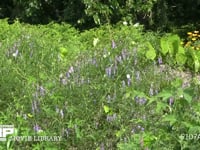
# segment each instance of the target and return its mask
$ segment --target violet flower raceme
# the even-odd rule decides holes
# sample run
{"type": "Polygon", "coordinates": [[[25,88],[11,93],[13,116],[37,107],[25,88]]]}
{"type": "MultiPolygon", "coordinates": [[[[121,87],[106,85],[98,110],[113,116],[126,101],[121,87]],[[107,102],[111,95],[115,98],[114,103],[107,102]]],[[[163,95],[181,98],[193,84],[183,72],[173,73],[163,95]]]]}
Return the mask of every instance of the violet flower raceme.
{"type": "Polygon", "coordinates": [[[154,95],[153,84],[152,82],[149,90],[149,95],[152,96],[154,95]]]}
{"type": "Polygon", "coordinates": [[[68,138],[70,134],[70,129],[68,128],[65,129],[62,130],[64,130],[63,133],[64,134],[65,133],[68,138]]]}
{"type": "Polygon", "coordinates": [[[158,63],[159,65],[163,63],[162,61],[162,57],[159,57],[158,59],[158,63]]]}
{"type": "Polygon", "coordinates": [[[174,102],[174,101],[173,97],[170,97],[169,101],[169,105],[172,106],[174,102]]]}
{"type": "Polygon", "coordinates": [[[100,150],[105,150],[105,148],[104,143],[101,143],[100,148],[100,150]]]}
{"type": "Polygon", "coordinates": [[[111,77],[112,73],[112,69],[113,68],[110,67],[106,68],[106,75],[109,77],[111,77]]]}
{"type": "Polygon", "coordinates": [[[67,83],[67,79],[66,78],[62,78],[64,79],[61,79],[61,83],[64,85],[68,84],[67,83]]]}
{"type": "Polygon", "coordinates": [[[137,96],[135,98],[135,102],[140,105],[144,105],[145,104],[147,100],[143,97],[141,98],[137,96]]]}
{"type": "Polygon", "coordinates": [[[44,96],[45,94],[45,89],[41,86],[39,86],[39,90],[40,96],[44,96]]]}
{"type": "Polygon", "coordinates": [[[40,126],[36,123],[33,128],[35,132],[41,132],[42,130],[40,126]]]}
{"type": "Polygon", "coordinates": [[[154,95],[153,88],[151,86],[149,90],[149,95],[152,96],[154,95]]]}
{"type": "Polygon", "coordinates": [[[116,48],[116,44],[114,40],[112,40],[112,47],[113,49],[116,48]]]}
{"type": "Polygon", "coordinates": [[[140,98],[139,103],[141,105],[145,104],[147,100],[144,98],[140,98]]]}
{"type": "Polygon", "coordinates": [[[122,63],[122,56],[116,56],[115,58],[117,62],[122,63]]]}
{"type": "Polygon", "coordinates": [[[38,109],[39,105],[39,104],[37,100],[33,100],[32,103],[32,110],[33,114],[37,112],[39,112],[39,107],[38,109]]]}
{"type": "Polygon", "coordinates": [[[113,68],[113,75],[116,75],[117,71],[117,66],[116,64],[113,68]]]}
{"type": "Polygon", "coordinates": [[[70,73],[68,71],[66,74],[67,79],[68,78],[70,78],[70,73]]]}
{"type": "Polygon", "coordinates": [[[140,72],[138,70],[136,73],[136,80],[139,81],[140,79],[140,72]]]}
{"type": "Polygon", "coordinates": [[[74,69],[72,65],[68,71],[70,74],[74,72],[74,69]]]}
{"type": "Polygon", "coordinates": [[[115,120],[117,118],[116,113],[112,115],[107,115],[106,121],[107,120],[109,122],[111,122],[115,120]]]}

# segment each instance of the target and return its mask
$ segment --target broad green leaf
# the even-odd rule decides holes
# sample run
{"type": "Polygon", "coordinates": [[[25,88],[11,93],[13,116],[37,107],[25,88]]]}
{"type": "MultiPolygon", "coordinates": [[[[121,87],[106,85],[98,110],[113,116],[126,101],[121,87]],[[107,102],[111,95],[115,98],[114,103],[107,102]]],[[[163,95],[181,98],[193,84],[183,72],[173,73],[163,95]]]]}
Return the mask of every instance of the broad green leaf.
{"type": "Polygon", "coordinates": [[[156,55],[155,51],[150,51],[150,50],[146,52],[146,56],[148,60],[149,59],[154,60],[156,56],[156,55]]]}
{"type": "Polygon", "coordinates": [[[93,41],[93,46],[95,47],[99,41],[99,39],[98,38],[94,38],[93,41]]]}
{"type": "Polygon", "coordinates": [[[162,99],[164,100],[168,99],[173,96],[172,92],[168,90],[163,90],[163,91],[157,94],[156,97],[164,98],[162,99]]]}
{"type": "Polygon", "coordinates": [[[64,56],[66,56],[68,52],[68,50],[66,48],[62,47],[60,47],[60,54],[64,56]]]}
{"type": "Polygon", "coordinates": [[[155,50],[151,44],[151,43],[148,42],[148,47],[149,49],[146,53],[147,60],[148,59],[154,60],[156,56],[156,54],[155,50]]]}
{"type": "Polygon", "coordinates": [[[169,122],[171,126],[176,122],[177,122],[177,118],[173,115],[166,115],[162,120],[162,121],[167,122],[169,122]]]}
{"type": "Polygon", "coordinates": [[[130,91],[129,93],[128,91],[125,95],[125,97],[126,99],[130,97],[131,95],[130,91]]]}
{"type": "Polygon", "coordinates": [[[185,100],[189,103],[191,103],[192,99],[192,95],[189,94],[184,92],[183,95],[185,100]]]}
{"type": "Polygon", "coordinates": [[[103,106],[105,113],[108,113],[110,110],[111,109],[107,106],[105,105],[103,106]]]}
{"type": "Polygon", "coordinates": [[[194,134],[195,137],[195,134],[199,134],[200,130],[200,127],[198,126],[191,125],[189,129],[188,133],[193,134],[194,134]]]}
{"type": "Polygon", "coordinates": [[[172,82],[172,86],[177,89],[178,87],[179,89],[182,85],[183,81],[181,78],[177,78],[173,81],[172,82]]]}
{"type": "Polygon", "coordinates": [[[185,54],[185,49],[181,46],[179,46],[178,51],[179,54],[185,54]]]}
{"type": "Polygon", "coordinates": [[[170,49],[169,44],[169,43],[167,39],[165,38],[167,37],[162,37],[160,41],[161,51],[162,54],[165,55],[169,52],[169,47],[170,49]]]}
{"type": "Polygon", "coordinates": [[[180,39],[178,35],[172,35],[170,38],[170,42],[172,43],[173,49],[175,54],[178,53],[180,45],[180,39]]]}
{"type": "Polygon", "coordinates": [[[200,64],[198,59],[195,59],[194,62],[195,72],[198,72],[200,67],[200,64]]]}
{"type": "Polygon", "coordinates": [[[184,55],[186,54],[178,53],[176,55],[176,60],[177,64],[182,65],[184,65],[186,63],[187,57],[184,55]]]}
{"type": "Polygon", "coordinates": [[[162,102],[158,102],[156,107],[156,111],[157,113],[161,113],[167,106],[167,104],[162,102]]]}

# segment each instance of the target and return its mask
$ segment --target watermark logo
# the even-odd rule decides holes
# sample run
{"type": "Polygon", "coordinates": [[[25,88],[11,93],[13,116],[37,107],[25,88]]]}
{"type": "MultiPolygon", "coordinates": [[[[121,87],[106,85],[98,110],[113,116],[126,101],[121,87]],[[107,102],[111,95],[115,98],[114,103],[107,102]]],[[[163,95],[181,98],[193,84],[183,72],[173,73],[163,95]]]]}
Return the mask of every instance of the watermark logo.
{"type": "Polygon", "coordinates": [[[38,135],[30,136],[20,136],[16,135],[14,125],[0,125],[0,141],[8,141],[6,140],[15,141],[46,141],[57,142],[61,141],[62,136],[42,136],[38,135]]]}
{"type": "Polygon", "coordinates": [[[181,134],[180,137],[182,140],[200,140],[200,134],[198,133],[194,134],[181,134]]]}
{"type": "Polygon", "coordinates": [[[0,141],[6,141],[7,139],[5,138],[9,135],[15,134],[14,133],[14,125],[0,125],[0,141]]]}

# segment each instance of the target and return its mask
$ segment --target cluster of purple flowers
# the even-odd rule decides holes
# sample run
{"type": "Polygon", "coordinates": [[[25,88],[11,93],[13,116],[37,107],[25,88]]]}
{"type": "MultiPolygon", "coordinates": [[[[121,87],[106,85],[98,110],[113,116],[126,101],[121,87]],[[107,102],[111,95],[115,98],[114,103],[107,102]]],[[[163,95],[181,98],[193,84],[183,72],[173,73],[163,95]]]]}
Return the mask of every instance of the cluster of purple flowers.
{"type": "MultiPolygon", "coordinates": [[[[41,86],[37,85],[36,90],[37,91],[33,94],[32,107],[32,114],[36,115],[36,114],[40,112],[40,98],[44,96],[45,96],[46,92],[46,91],[43,86],[39,85],[41,86]]],[[[40,126],[36,123],[35,124],[33,128],[35,132],[39,132],[42,131],[40,126]]]]}
{"type": "Polygon", "coordinates": [[[106,121],[107,120],[109,122],[111,122],[115,120],[116,120],[117,116],[116,113],[115,113],[111,115],[107,115],[106,121]]]}
{"type": "Polygon", "coordinates": [[[136,96],[135,99],[136,104],[142,105],[146,104],[147,100],[146,98],[142,97],[140,97],[136,96]]]}
{"type": "Polygon", "coordinates": [[[7,55],[9,58],[12,54],[12,57],[17,58],[17,57],[19,54],[19,48],[20,44],[21,43],[17,42],[15,43],[14,43],[13,47],[12,47],[8,50],[7,55]]]}

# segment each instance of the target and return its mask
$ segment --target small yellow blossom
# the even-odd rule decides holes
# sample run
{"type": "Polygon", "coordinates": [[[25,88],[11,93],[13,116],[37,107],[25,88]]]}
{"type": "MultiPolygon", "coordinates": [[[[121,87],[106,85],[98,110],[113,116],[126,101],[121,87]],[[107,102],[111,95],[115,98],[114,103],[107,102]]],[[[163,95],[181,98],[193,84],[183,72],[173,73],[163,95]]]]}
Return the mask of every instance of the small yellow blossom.
{"type": "Polygon", "coordinates": [[[197,38],[192,38],[192,41],[195,41],[196,39],[197,38]]]}
{"type": "Polygon", "coordinates": [[[199,35],[197,34],[192,34],[193,37],[194,35],[194,37],[199,35]]]}
{"type": "Polygon", "coordinates": [[[194,31],[195,34],[198,34],[200,32],[198,31],[194,31]]]}
{"type": "Polygon", "coordinates": [[[33,116],[33,115],[29,113],[26,115],[30,118],[34,117],[33,116]]]}
{"type": "Polygon", "coordinates": [[[187,32],[188,35],[192,35],[192,32],[187,32]]]}

